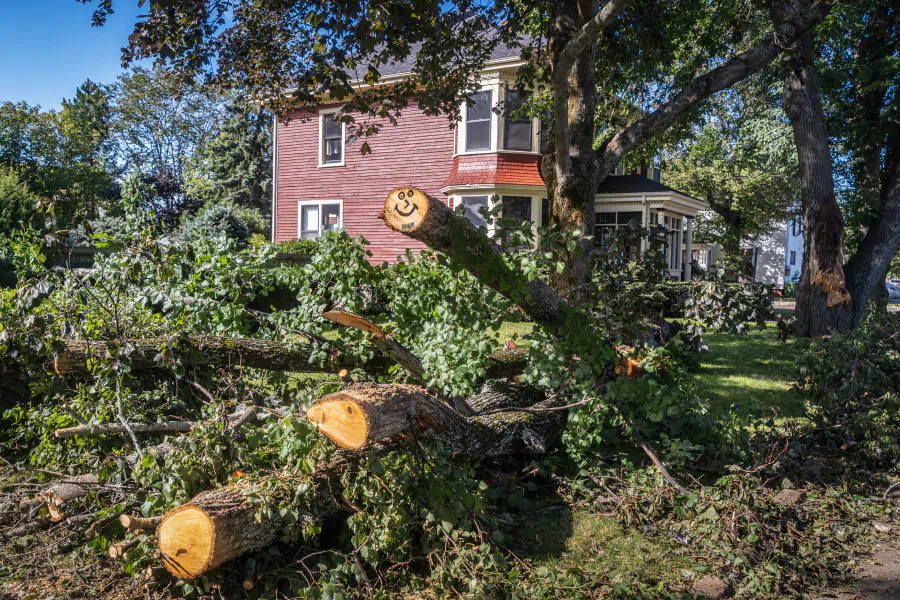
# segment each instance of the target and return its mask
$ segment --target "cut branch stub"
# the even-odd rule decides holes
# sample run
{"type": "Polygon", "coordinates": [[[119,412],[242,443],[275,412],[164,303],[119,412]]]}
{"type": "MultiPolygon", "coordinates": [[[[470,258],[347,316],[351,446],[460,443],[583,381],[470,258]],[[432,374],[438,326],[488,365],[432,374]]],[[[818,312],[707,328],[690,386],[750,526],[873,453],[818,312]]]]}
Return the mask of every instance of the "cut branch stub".
{"type": "Polygon", "coordinates": [[[419,189],[412,186],[397,187],[389,194],[384,206],[384,218],[388,225],[393,229],[404,232],[413,232],[425,221],[431,211],[430,203],[433,199],[419,189]]]}
{"type": "Polygon", "coordinates": [[[557,292],[542,280],[531,281],[507,262],[497,244],[482,231],[476,228],[465,218],[456,214],[445,204],[413,186],[404,186],[393,191],[385,200],[381,217],[390,228],[418,241],[457,260],[482,283],[520,306],[530,318],[538,322],[555,323],[564,317],[570,306],[557,292]]]}
{"type": "Polygon", "coordinates": [[[357,384],[349,387],[345,390],[327,395],[311,406],[306,413],[307,419],[322,433],[340,447],[356,450],[382,439],[411,431],[410,421],[415,417],[417,400],[428,401],[421,388],[405,385],[381,386],[369,384],[357,384]]]}

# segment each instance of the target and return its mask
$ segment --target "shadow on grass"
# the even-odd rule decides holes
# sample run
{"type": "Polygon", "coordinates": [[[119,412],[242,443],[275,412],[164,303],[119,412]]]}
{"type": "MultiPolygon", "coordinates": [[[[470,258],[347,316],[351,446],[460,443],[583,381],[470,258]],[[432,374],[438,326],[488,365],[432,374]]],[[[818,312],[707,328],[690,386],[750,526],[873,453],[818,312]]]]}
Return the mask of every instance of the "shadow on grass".
{"type": "Polygon", "coordinates": [[[709,347],[708,351],[701,353],[701,368],[694,374],[700,394],[710,400],[711,408],[715,414],[723,414],[731,410],[732,406],[742,413],[763,416],[804,417],[804,401],[801,395],[790,388],[797,374],[793,360],[796,349],[793,341],[781,342],[774,324],[770,324],[764,331],[753,330],[742,336],[726,334],[708,334],[703,337],[709,347]]]}

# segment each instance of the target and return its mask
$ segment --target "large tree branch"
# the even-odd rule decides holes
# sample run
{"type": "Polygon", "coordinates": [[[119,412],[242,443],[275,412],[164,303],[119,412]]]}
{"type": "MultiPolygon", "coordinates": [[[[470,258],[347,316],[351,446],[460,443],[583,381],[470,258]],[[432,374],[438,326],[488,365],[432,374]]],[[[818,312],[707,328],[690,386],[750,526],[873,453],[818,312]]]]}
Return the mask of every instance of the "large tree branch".
{"type": "Polygon", "coordinates": [[[554,96],[553,110],[555,125],[555,150],[558,166],[566,163],[568,152],[568,78],[579,55],[595,41],[598,35],[616,19],[630,4],[632,0],[609,0],[597,14],[583,25],[569,40],[558,56],[554,70],[552,84],[554,96]]]}
{"type": "Polygon", "coordinates": [[[664,131],[680,117],[705,99],[722,90],[730,87],[752,74],[758,72],[775,59],[783,49],[793,44],[807,31],[819,24],[831,9],[834,3],[826,2],[811,9],[793,21],[791,25],[780,28],[773,34],[767,35],[753,47],[735,56],[723,64],[695,78],[679,92],[653,112],[618,132],[598,150],[601,163],[601,176],[605,176],[612,172],[626,154],[664,131]]]}

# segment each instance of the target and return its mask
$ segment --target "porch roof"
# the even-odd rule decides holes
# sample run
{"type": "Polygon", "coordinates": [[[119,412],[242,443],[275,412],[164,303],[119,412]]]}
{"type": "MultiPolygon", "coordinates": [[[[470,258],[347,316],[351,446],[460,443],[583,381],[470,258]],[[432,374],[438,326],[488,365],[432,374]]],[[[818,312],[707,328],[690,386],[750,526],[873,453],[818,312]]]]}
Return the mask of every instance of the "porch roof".
{"type": "Polygon", "coordinates": [[[706,204],[703,200],[696,198],[642,175],[632,174],[633,175],[610,176],[606,177],[601,183],[596,194],[612,195],[635,194],[648,194],[663,193],[676,194],[706,204]]]}

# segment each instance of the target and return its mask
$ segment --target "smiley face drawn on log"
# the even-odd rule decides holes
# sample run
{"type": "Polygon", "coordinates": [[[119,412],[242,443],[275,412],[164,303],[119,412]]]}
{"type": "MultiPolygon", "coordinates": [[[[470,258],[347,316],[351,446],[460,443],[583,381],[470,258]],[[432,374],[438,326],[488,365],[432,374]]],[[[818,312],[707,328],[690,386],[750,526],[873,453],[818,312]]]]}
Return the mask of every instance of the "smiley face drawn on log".
{"type": "Polygon", "coordinates": [[[409,217],[419,209],[418,205],[409,201],[414,197],[414,190],[410,189],[407,193],[402,191],[397,195],[398,199],[404,202],[403,209],[401,210],[399,202],[394,205],[394,212],[403,217],[409,217]]]}

